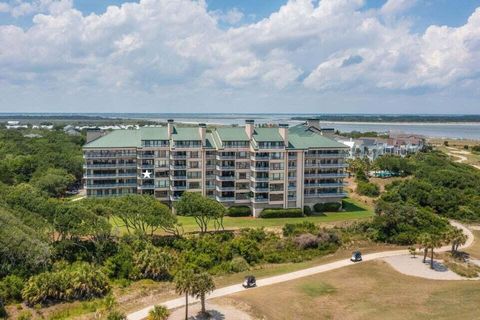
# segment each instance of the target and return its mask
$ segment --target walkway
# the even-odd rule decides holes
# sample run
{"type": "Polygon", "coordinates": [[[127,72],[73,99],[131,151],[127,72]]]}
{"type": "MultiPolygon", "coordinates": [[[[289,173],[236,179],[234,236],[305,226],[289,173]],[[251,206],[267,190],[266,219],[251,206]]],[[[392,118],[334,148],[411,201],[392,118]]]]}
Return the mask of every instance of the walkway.
{"type": "MultiPolygon", "coordinates": [[[[257,287],[261,287],[301,278],[337,269],[355,264],[347,259],[337,261],[301,270],[280,275],[257,280],[257,287]]],[[[240,292],[246,290],[255,290],[253,289],[244,289],[241,284],[237,284],[214,290],[211,294],[207,296],[207,299],[212,299],[240,292]]],[[[404,255],[408,254],[408,250],[402,249],[404,250],[397,250],[380,252],[363,255],[363,262],[384,258],[404,255]]],[[[141,320],[146,318],[153,306],[149,306],[136,312],[132,313],[127,316],[127,320],[141,320]]],[[[467,235],[468,239],[464,245],[459,248],[461,249],[470,246],[474,240],[474,236],[472,232],[459,223],[451,221],[451,224],[456,227],[461,229],[467,235]]],[[[174,299],[161,303],[161,304],[169,309],[173,309],[185,306],[185,297],[179,297],[181,298],[174,299]]],[[[437,252],[444,252],[450,250],[450,246],[445,246],[438,249],[437,252]]],[[[189,301],[189,304],[198,302],[199,300],[192,297],[189,301]]]]}

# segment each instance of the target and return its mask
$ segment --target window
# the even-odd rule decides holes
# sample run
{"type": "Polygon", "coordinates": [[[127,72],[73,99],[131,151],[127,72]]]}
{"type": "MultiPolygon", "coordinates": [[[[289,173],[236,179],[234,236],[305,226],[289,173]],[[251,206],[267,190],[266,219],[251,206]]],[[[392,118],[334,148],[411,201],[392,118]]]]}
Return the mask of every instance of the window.
{"type": "Polygon", "coordinates": [[[248,179],[248,174],[245,172],[241,172],[237,173],[237,179],[248,179]]]}
{"type": "Polygon", "coordinates": [[[271,163],[270,166],[270,170],[283,170],[284,168],[284,164],[283,162],[281,163],[271,163]]]}
{"type": "Polygon", "coordinates": [[[187,178],[190,179],[201,179],[202,175],[201,177],[201,172],[199,171],[195,171],[197,172],[187,172],[187,178]]]}
{"type": "Polygon", "coordinates": [[[142,146],[147,147],[166,147],[169,145],[169,141],[167,140],[142,140],[142,146]]]}
{"type": "Polygon", "coordinates": [[[190,158],[199,158],[199,152],[197,151],[194,151],[190,152],[190,158]]]}
{"type": "Polygon", "coordinates": [[[159,168],[163,168],[168,167],[169,163],[169,161],[167,160],[156,160],[155,163],[156,167],[159,168]]]}
{"type": "Polygon", "coordinates": [[[167,179],[163,180],[156,180],[155,183],[155,187],[160,188],[165,188],[169,187],[169,180],[165,180],[167,179]]]}
{"type": "Polygon", "coordinates": [[[189,168],[191,168],[195,169],[199,168],[199,163],[201,162],[197,161],[189,161],[189,168]]]}
{"type": "Polygon", "coordinates": [[[283,180],[284,178],[284,174],[282,173],[271,173],[270,176],[270,180],[283,180]]]}

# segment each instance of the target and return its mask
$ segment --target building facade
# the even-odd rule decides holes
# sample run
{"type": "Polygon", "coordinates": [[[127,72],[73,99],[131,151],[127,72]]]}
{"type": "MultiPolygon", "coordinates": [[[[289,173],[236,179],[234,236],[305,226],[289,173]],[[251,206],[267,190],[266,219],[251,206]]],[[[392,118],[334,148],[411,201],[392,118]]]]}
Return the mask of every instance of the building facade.
{"type": "Polygon", "coordinates": [[[177,124],[170,119],[165,127],[145,127],[135,130],[115,130],[84,145],[84,178],[86,193],[88,197],[101,197],[118,196],[135,193],[153,195],[170,206],[186,191],[201,193],[228,206],[237,205],[250,206],[255,217],[265,208],[299,208],[321,202],[339,202],[345,196],[343,180],[346,176],[346,158],[350,152],[348,147],[322,134],[317,121],[310,121],[290,128],[286,125],[256,127],[253,120],[247,120],[244,126],[218,127],[207,130],[205,123],[195,127],[177,124]]]}

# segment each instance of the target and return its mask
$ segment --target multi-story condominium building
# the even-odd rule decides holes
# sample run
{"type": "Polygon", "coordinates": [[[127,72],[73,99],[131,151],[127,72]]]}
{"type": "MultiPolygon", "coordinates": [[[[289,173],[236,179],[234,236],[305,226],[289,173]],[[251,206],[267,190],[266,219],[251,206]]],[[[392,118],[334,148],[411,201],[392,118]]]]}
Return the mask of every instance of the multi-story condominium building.
{"type": "Polygon", "coordinates": [[[255,217],[265,207],[290,208],[300,208],[320,202],[339,202],[345,195],[343,183],[349,147],[323,135],[316,120],[310,121],[290,128],[286,125],[256,127],[253,120],[247,120],[244,126],[216,127],[207,131],[205,123],[195,127],[177,124],[170,119],[165,127],[145,127],[135,130],[115,130],[84,145],[84,179],[87,196],[92,197],[118,196],[132,193],[149,194],[170,205],[186,191],[199,192],[226,205],[249,205],[255,217]]]}

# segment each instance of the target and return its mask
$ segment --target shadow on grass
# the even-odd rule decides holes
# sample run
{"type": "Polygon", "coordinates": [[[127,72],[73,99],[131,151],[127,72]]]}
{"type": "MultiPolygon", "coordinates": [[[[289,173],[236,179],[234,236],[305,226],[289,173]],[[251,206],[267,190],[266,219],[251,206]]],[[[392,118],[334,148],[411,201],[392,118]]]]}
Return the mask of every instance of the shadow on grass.
{"type": "Polygon", "coordinates": [[[359,206],[354,203],[350,202],[344,202],[344,211],[342,212],[363,212],[367,211],[367,209],[359,206]]]}

